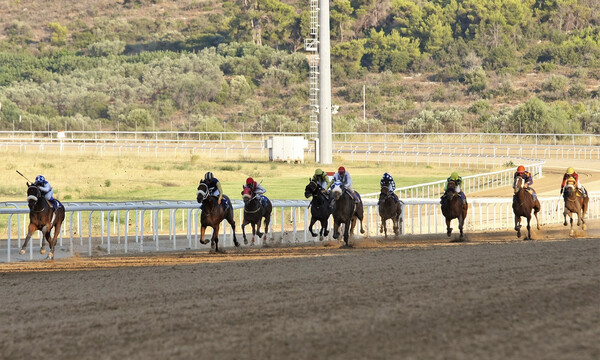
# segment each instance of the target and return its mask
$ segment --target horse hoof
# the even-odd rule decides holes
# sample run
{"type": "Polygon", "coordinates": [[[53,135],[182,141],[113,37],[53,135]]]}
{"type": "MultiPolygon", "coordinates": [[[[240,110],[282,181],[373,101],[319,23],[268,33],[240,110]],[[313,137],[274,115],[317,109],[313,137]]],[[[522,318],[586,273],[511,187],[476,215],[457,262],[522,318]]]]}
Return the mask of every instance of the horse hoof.
{"type": "Polygon", "coordinates": [[[574,232],[572,229],[569,234],[569,236],[573,237],[574,236],[574,232]]]}
{"type": "Polygon", "coordinates": [[[236,247],[240,247],[240,243],[238,241],[234,241],[235,248],[236,247]]]}
{"type": "Polygon", "coordinates": [[[23,255],[27,252],[23,249],[22,249],[19,251],[20,255],[23,255]]]}
{"type": "Polygon", "coordinates": [[[364,228],[363,230],[362,228],[360,232],[362,233],[360,234],[362,234],[366,233],[365,232],[364,228]]]}
{"type": "Polygon", "coordinates": [[[567,222],[566,221],[562,224],[565,226],[567,226],[567,222]]]}
{"type": "Polygon", "coordinates": [[[200,243],[202,244],[206,244],[210,241],[206,240],[200,240],[200,243]]]}
{"type": "Polygon", "coordinates": [[[54,258],[54,254],[51,252],[49,253],[47,258],[50,260],[53,260],[54,258]]]}
{"type": "Polygon", "coordinates": [[[517,237],[520,238],[521,236],[521,234],[519,230],[517,233],[517,237]]]}
{"type": "Polygon", "coordinates": [[[582,227],[583,230],[586,230],[587,229],[587,225],[585,224],[583,224],[582,227]]]}
{"type": "Polygon", "coordinates": [[[244,239],[244,244],[247,245],[248,243],[247,239],[244,239]]]}
{"type": "Polygon", "coordinates": [[[42,255],[46,253],[46,249],[40,249],[40,254],[42,254],[42,255]]]}

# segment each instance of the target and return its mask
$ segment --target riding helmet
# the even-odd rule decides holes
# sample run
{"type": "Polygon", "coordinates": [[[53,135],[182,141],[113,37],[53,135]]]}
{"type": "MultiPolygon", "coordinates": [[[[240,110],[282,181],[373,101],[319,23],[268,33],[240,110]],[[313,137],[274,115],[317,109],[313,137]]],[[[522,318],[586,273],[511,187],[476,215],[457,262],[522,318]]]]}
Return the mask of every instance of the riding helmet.
{"type": "Polygon", "coordinates": [[[460,175],[456,172],[453,172],[450,177],[453,180],[458,180],[459,176],[460,175]]]}
{"type": "Polygon", "coordinates": [[[518,166],[517,171],[519,173],[521,173],[525,171],[525,167],[523,165],[519,165],[521,166],[518,166]]]}
{"type": "Polygon", "coordinates": [[[246,180],[246,184],[249,185],[254,183],[254,179],[250,177],[249,176],[246,180]]]}
{"type": "Polygon", "coordinates": [[[38,175],[35,180],[35,182],[42,183],[40,182],[45,182],[45,180],[44,176],[40,175],[38,175]]]}
{"type": "Polygon", "coordinates": [[[566,171],[566,172],[568,175],[572,175],[575,171],[573,167],[569,167],[566,171]]]}
{"type": "Polygon", "coordinates": [[[391,175],[390,174],[386,172],[385,174],[384,172],[383,178],[388,180],[391,179],[391,175]]]}
{"type": "Polygon", "coordinates": [[[212,172],[207,172],[205,175],[205,180],[209,181],[210,180],[214,179],[214,176],[212,172]]]}
{"type": "Polygon", "coordinates": [[[319,168],[317,170],[316,168],[314,175],[317,176],[321,176],[323,174],[323,170],[319,168]]]}
{"type": "Polygon", "coordinates": [[[338,170],[338,171],[340,174],[344,174],[345,172],[345,168],[342,166],[340,166],[338,170]]]}

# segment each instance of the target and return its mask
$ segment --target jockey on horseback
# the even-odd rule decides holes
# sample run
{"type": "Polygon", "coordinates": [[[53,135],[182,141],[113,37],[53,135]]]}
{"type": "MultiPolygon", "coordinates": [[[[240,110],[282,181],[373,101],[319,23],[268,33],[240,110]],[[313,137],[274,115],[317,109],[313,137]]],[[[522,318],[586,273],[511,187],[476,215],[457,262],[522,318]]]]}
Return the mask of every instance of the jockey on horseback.
{"type": "Polygon", "coordinates": [[[256,182],[252,177],[248,177],[246,180],[246,184],[242,187],[246,187],[250,189],[256,197],[258,197],[262,204],[263,200],[264,202],[262,194],[266,193],[266,189],[256,182]]]}
{"type": "MultiPolygon", "coordinates": [[[[521,177],[525,182],[524,186],[525,190],[526,190],[531,193],[532,196],[535,200],[537,197],[537,195],[535,191],[531,186],[533,183],[533,179],[532,174],[525,170],[525,166],[521,165],[519,166],[518,166],[517,170],[514,175],[514,180],[518,179],[517,178],[517,177],[521,177]]],[[[516,194],[512,196],[516,198],[516,194]]]]}
{"type": "Polygon", "coordinates": [[[46,180],[44,176],[40,175],[38,175],[35,180],[35,182],[31,185],[38,187],[45,198],[54,209],[58,209],[59,205],[58,201],[57,200],[53,198],[53,190],[49,182],[47,181],[46,180]]]}
{"type": "Polygon", "coordinates": [[[563,180],[561,186],[560,194],[562,194],[565,186],[567,182],[572,181],[574,181],[576,188],[576,190],[581,191],[581,193],[584,198],[588,197],[587,190],[580,183],[578,178],[578,174],[575,171],[573,167],[569,167],[563,177],[563,180]]]}
{"type": "MultiPolygon", "coordinates": [[[[222,204],[223,195],[223,191],[220,183],[218,179],[214,177],[213,172],[206,172],[204,179],[200,182],[207,185],[208,189],[209,195],[218,197],[218,204],[222,204]]],[[[229,205],[226,200],[224,206],[226,211],[229,205]]],[[[202,204],[200,204],[200,208],[202,208],[202,204]]]]}
{"type": "Polygon", "coordinates": [[[380,185],[382,188],[387,186],[389,195],[393,197],[396,203],[400,200],[398,198],[397,196],[394,191],[395,191],[395,183],[393,178],[388,172],[384,173],[382,178],[380,181],[380,185]]]}
{"type": "MultiPolygon", "coordinates": [[[[328,176],[327,175],[322,169],[318,168],[319,169],[316,169],[313,176],[310,180],[316,182],[321,188],[325,190],[331,185],[331,183],[328,176]]],[[[323,190],[321,191],[324,192],[323,190]]]]}
{"type": "MultiPolygon", "coordinates": [[[[460,195],[463,202],[466,202],[466,197],[465,195],[460,188],[462,184],[462,177],[460,177],[458,173],[456,171],[451,173],[451,175],[447,180],[444,186],[444,192],[446,192],[448,187],[449,183],[452,182],[456,185],[454,189],[455,193],[460,195]]],[[[444,197],[445,197],[445,193],[444,193],[441,198],[440,204],[443,203],[444,197]]]]}
{"type": "Polygon", "coordinates": [[[353,198],[355,203],[359,203],[361,201],[360,200],[356,194],[352,187],[352,179],[350,175],[345,169],[342,165],[340,168],[339,166],[338,172],[334,174],[330,190],[333,187],[333,183],[337,182],[335,181],[340,181],[343,185],[344,187],[352,197],[353,198]]]}

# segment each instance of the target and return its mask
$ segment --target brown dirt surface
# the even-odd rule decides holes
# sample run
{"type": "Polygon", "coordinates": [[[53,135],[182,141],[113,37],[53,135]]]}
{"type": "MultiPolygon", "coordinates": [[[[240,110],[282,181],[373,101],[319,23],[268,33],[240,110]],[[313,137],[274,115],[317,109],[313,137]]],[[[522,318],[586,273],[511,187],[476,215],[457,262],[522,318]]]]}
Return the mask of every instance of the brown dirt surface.
{"type": "Polygon", "coordinates": [[[180,359],[199,358],[242,359],[252,358],[349,359],[596,359],[600,357],[600,266],[600,221],[589,221],[590,230],[568,240],[563,226],[549,226],[533,233],[535,241],[517,241],[514,232],[467,233],[468,242],[451,245],[445,236],[412,236],[394,240],[372,239],[358,240],[353,249],[339,248],[338,244],[234,250],[221,254],[193,251],[133,256],[64,259],[53,262],[23,262],[0,265],[0,319],[0,350],[5,359],[99,359],[180,359]]]}

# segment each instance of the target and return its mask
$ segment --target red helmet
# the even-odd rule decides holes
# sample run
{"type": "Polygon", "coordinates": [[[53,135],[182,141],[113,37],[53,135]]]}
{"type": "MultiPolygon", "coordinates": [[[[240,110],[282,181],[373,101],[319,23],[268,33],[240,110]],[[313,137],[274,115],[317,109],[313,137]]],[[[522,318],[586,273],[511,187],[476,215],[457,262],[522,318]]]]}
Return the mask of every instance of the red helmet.
{"type": "Polygon", "coordinates": [[[345,168],[342,166],[340,166],[338,170],[338,171],[340,174],[344,174],[345,172],[345,168]]]}
{"type": "Polygon", "coordinates": [[[521,173],[525,171],[525,167],[523,165],[519,165],[521,166],[518,166],[517,171],[519,173],[521,173]]]}
{"type": "Polygon", "coordinates": [[[249,185],[254,183],[254,179],[250,177],[249,176],[246,180],[246,184],[249,185]]]}

